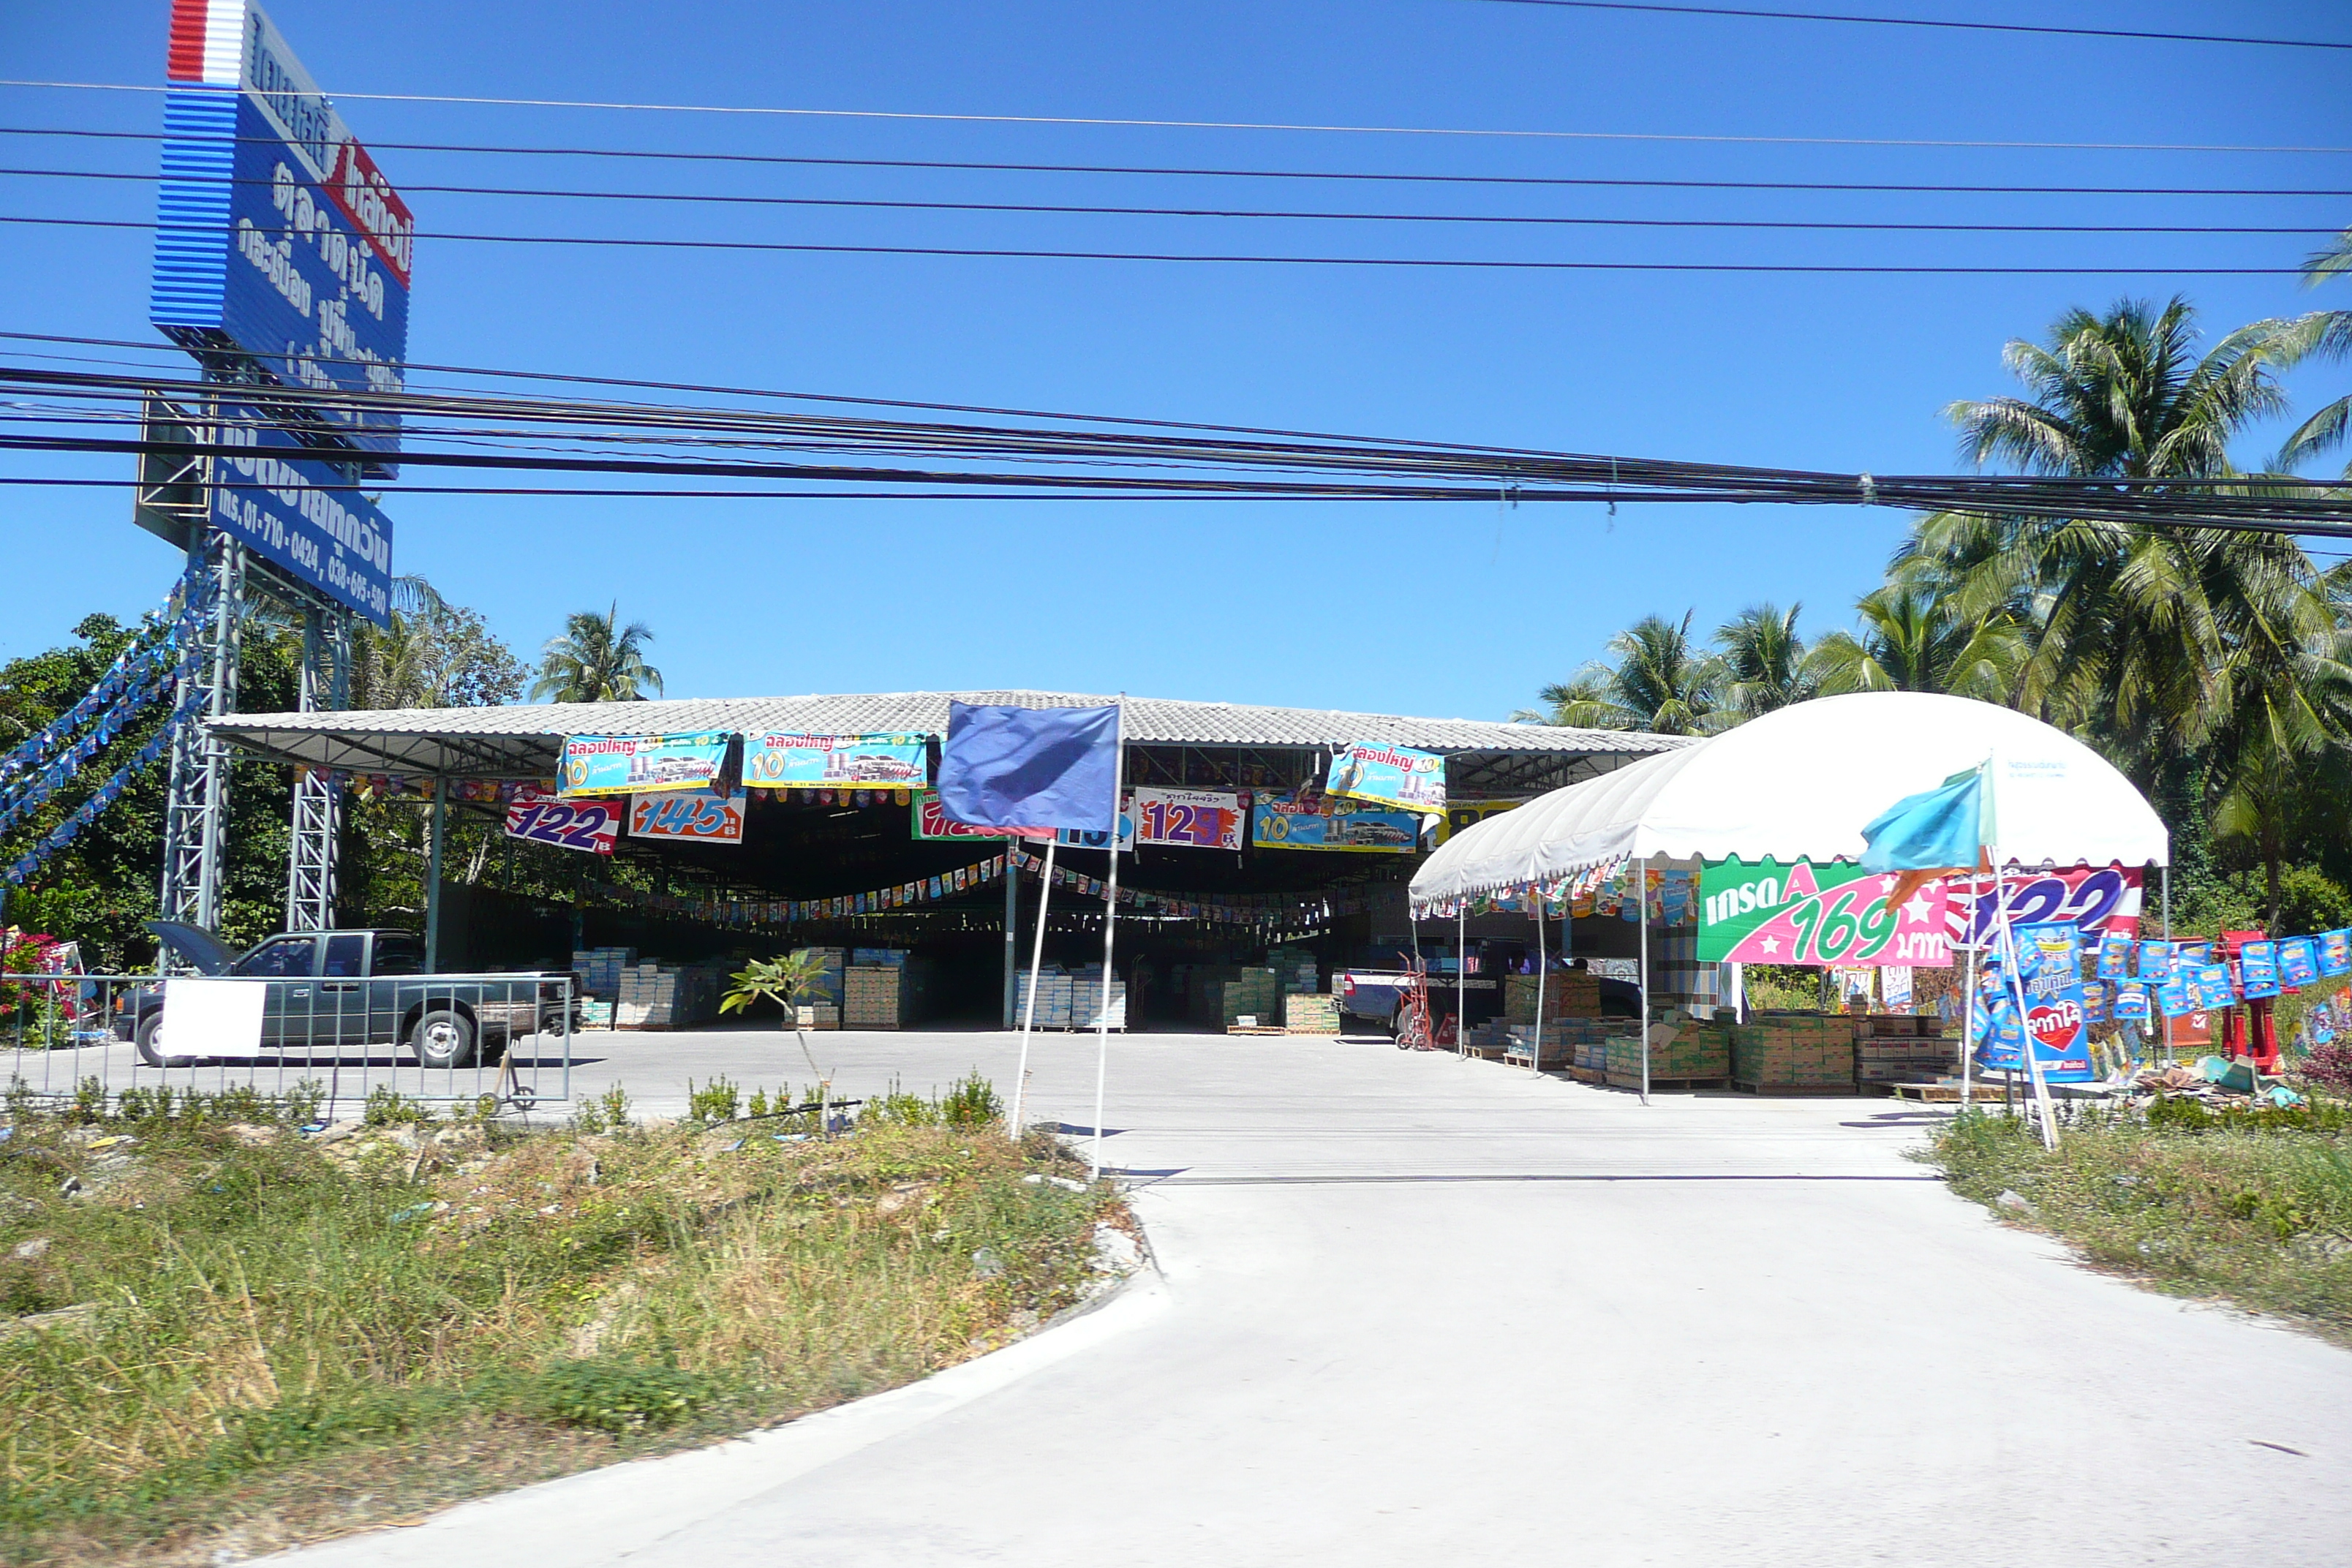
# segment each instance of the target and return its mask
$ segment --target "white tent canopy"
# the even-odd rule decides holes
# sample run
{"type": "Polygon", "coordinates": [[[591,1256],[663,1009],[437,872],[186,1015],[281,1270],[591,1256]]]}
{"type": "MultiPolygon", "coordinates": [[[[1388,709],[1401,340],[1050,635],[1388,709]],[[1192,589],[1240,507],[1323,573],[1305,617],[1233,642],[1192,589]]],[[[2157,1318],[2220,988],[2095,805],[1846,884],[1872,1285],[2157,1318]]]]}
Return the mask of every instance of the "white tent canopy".
{"type": "Polygon", "coordinates": [[[2082,742],[2032,717],[1995,704],[1937,694],[1880,691],[1820,699],[1781,709],[1691,747],[1643,760],[1605,775],[1558,790],[1456,835],[1424,863],[1410,886],[1415,909],[1550,880],[1624,858],[1691,864],[1702,859],[1857,859],[1865,848],[1861,829],[1896,802],[1998,756],[1995,787],[1998,847],[2006,862],[2168,865],[2168,836],[2161,820],[2129,780],[2082,742]]]}

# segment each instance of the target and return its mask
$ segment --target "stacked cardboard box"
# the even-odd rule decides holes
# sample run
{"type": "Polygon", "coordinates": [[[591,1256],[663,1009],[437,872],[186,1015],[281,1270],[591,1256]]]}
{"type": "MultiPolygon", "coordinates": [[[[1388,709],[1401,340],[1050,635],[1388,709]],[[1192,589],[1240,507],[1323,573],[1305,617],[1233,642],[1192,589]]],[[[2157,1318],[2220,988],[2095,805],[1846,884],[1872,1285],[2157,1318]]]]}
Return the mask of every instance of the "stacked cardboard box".
{"type": "Polygon", "coordinates": [[[1222,983],[1222,1022],[1230,1028],[1242,1016],[1255,1016],[1261,1026],[1276,1026],[1272,1021],[1281,1016],[1280,990],[1275,971],[1269,968],[1249,968],[1237,971],[1237,977],[1222,983]]]}
{"type": "Polygon", "coordinates": [[[615,1026],[625,1028],[676,1028],[705,1021],[716,1016],[724,963],[675,966],[648,962],[622,969],[614,1016],[615,1026]]]}
{"type": "Polygon", "coordinates": [[[1940,1019],[1932,1016],[1879,1014],[1853,1018],[1858,1078],[1865,1083],[1933,1082],[1957,1070],[1958,1043],[1942,1038],[1940,1019]]]}
{"type": "Polygon", "coordinates": [[[581,977],[583,987],[587,994],[608,999],[615,997],[620,990],[621,971],[637,962],[637,950],[630,947],[605,947],[591,950],[575,950],[572,956],[572,967],[581,977]]]}
{"type": "Polygon", "coordinates": [[[1535,1023],[1539,979],[1541,983],[1543,1013],[1547,1020],[1564,1017],[1598,1018],[1601,1015],[1600,978],[1587,972],[1570,971],[1537,975],[1507,975],[1504,977],[1504,1016],[1508,1023],[1535,1023]]]}
{"type": "MultiPolygon", "coordinates": [[[[1068,1029],[1072,1016],[1073,985],[1071,976],[1057,968],[1042,971],[1036,984],[1034,1026],[1038,1028],[1068,1029]]],[[[1017,976],[1015,1015],[1016,1023],[1031,1017],[1030,1007],[1031,979],[1029,972],[1024,970],[1017,976]]]]}
{"type": "MultiPolygon", "coordinates": [[[[1733,1050],[1730,1027],[1684,1020],[1669,1041],[1651,1041],[1647,1071],[1651,1081],[1719,1080],[1731,1077],[1733,1050]]],[[[1643,1077],[1642,1041],[1629,1033],[1608,1041],[1606,1070],[1611,1083],[1638,1084],[1643,1077]]]]}
{"type": "Polygon", "coordinates": [[[1275,972],[1282,994],[1317,992],[1319,986],[1318,963],[1312,952],[1303,947],[1278,945],[1268,948],[1266,966],[1275,972]]]}
{"type": "Polygon", "coordinates": [[[811,1031],[837,1030],[841,1027],[839,1008],[830,1002],[820,1002],[802,1005],[795,1009],[796,1027],[811,1031]]]}
{"type": "Polygon", "coordinates": [[[1575,1047],[1562,1027],[1566,1020],[1556,1020],[1540,1026],[1531,1023],[1505,1025],[1508,1043],[1505,1046],[1504,1061],[1522,1067],[1533,1064],[1538,1070],[1553,1070],[1570,1066],[1575,1047]]]}
{"type": "Polygon", "coordinates": [[[1104,1025],[1103,969],[1099,962],[1085,966],[1072,977],[1071,1029],[1088,1032],[1105,1026],[1118,1031],[1127,1028],[1127,983],[1115,978],[1111,981],[1108,1024],[1104,1025]]]}
{"type": "Polygon", "coordinates": [[[1325,994],[1294,992],[1284,998],[1284,1025],[1290,1033],[1335,1036],[1340,1033],[1339,1012],[1337,998],[1325,994]]]}
{"type": "Polygon", "coordinates": [[[579,1003],[579,1026],[585,1029],[598,1029],[608,1030],[614,1027],[615,1004],[611,1000],[602,1000],[584,996],[579,1003]]]}
{"type": "Polygon", "coordinates": [[[1187,964],[1176,966],[1171,973],[1171,984],[1185,997],[1185,1016],[1193,1024],[1219,1027],[1231,1021],[1223,1013],[1223,984],[1244,973],[1238,967],[1220,964],[1187,964]]]}
{"type": "Polygon", "coordinates": [[[850,1028],[899,1029],[919,1019],[928,994],[928,969],[923,963],[898,953],[898,962],[877,963],[853,963],[845,968],[841,1016],[844,1026],[850,1028]]]}
{"type": "Polygon", "coordinates": [[[1732,1031],[1732,1076],[1738,1084],[1753,1089],[1825,1089],[1852,1086],[1854,1075],[1854,1052],[1851,1019],[1843,1016],[1797,1013],[1760,1013],[1732,1031]]]}

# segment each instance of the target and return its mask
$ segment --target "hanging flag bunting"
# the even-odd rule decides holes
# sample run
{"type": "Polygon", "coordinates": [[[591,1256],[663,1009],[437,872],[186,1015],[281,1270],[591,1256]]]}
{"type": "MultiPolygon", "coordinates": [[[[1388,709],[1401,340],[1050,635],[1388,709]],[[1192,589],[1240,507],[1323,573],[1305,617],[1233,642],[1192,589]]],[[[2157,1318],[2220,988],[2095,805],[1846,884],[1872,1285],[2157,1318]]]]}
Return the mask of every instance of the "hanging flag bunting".
{"type": "Polygon", "coordinates": [[[1399,746],[1360,742],[1349,746],[1333,762],[1326,786],[1327,793],[1418,813],[1440,813],[1445,809],[1444,758],[1437,753],[1399,746]]]}

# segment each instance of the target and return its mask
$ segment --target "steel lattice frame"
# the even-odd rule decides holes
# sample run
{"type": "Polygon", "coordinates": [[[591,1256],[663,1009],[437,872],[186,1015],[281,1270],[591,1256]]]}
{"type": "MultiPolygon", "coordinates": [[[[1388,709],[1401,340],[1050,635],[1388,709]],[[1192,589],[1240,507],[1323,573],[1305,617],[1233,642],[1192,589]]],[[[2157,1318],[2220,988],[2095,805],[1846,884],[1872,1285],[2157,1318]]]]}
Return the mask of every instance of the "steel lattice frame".
{"type": "MultiPolygon", "coordinates": [[[[216,929],[220,909],[221,858],[230,782],[230,748],[199,722],[183,724],[172,746],[165,817],[161,907],[165,919],[216,929]]],[[[186,680],[201,690],[199,707],[207,720],[236,711],[239,674],[247,561],[244,548],[218,530],[201,530],[190,548],[198,569],[192,574],[190,592],[200,601],[191,616],[201,650],[186,680]]],[[[190,695],[184,685],[178,696],[184,706],[190,695]]]]}
{"type": "MultiPolygon", "coordinates": [[[[321,770],[301,769],[297,772],[293,793],[287,910],[289,931],[321,931],[332,928],[336,915],[337,857],[341,822],[341,785],[321,770]]],[[[340,607],[315,605],[305,611],[299,701],[301,711],[341,710],[349,708],[352,665],[352,616],[340,607]]]]}

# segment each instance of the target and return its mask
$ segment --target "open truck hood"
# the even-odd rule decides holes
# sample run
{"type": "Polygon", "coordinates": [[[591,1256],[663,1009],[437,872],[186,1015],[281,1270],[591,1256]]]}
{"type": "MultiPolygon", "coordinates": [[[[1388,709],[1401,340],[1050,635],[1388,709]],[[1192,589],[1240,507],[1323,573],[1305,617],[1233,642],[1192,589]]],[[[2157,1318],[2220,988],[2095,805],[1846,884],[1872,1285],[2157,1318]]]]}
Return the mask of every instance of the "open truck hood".
{"type": "Polygon", "coordinates": [[[168,921],[149,921],[145,928],[157,936],[163,944],[194,965],[203,975],[213,976],[226,974],[238,955],[213,932],[189,923],[168,921]]]}

